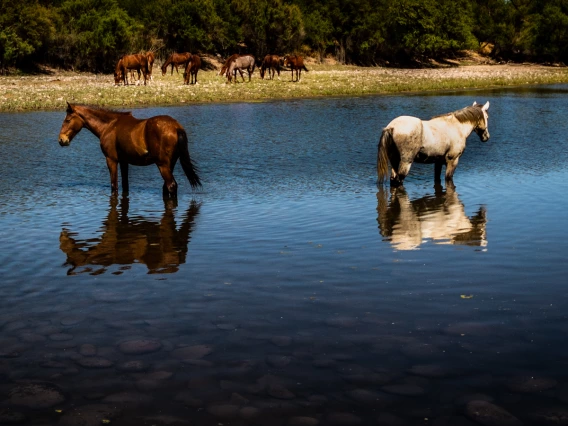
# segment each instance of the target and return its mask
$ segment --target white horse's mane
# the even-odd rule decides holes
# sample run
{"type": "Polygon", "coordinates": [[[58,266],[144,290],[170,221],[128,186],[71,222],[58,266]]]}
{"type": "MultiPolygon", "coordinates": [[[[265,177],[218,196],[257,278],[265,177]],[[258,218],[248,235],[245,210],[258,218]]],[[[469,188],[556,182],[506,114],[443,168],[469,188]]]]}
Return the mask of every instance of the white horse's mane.
{"type": "Polygon", "coordinates": [[[482,108],[483,106],[479,104],[474,105],[466,107],[456,111],[443,114],[432,117],[433,118],[437,118],[451,116],[453,115],[460,123],[464,123],[468,122],[474,125],[484,121],[484,116],[482,108]]]}

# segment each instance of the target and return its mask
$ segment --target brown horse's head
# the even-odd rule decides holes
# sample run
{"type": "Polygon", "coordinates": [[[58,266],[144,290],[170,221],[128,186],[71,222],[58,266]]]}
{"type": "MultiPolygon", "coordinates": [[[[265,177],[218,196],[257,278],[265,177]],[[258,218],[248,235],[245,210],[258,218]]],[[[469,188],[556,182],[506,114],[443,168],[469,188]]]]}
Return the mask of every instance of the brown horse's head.
{"type": "Polygon", "coordinates": [[[119,85],[124,80],[123,71],[123,60],[121,57],[117,63],[114,74],[115,85],[119,85]]]}
{"type": "Polygon", "coordinates": [[[75,112],[74,108],[71,104],[67,103],[68,107],[66,112],[67,114],[62,125],[59,135],[58,141],[61,146],[69,146],[71,141],[75,136],[84,126],[84,122],[82,118],[75,112]]]}

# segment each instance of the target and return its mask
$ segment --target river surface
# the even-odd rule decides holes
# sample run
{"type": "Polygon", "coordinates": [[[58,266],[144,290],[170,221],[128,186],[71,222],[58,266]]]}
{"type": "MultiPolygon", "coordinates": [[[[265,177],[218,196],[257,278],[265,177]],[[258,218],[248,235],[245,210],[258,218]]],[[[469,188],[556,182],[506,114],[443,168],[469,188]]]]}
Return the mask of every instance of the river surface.
{"type": "Polygon", "coordinates": [[[381,425],[568,424],[568,109],[566,85],[548,87],[435,94],[427,96],[391,96],[135,109],[134,116],[172,115],[188,130],[191,153],[200,170],[203,190],[192,192],[179,164],[175,171],[180,188],[178,202],[162,200],[162,180],[156,167],[131,167],[129,196],[112,197],[106,164],[95,137],[84,129],[66,149],[58,146],[57,137],[65,111],[0,115],[0,424],[65,425],[381,425]],[[455,188],[435,187],[432,165],[413,165],[403,189],[376,188],[376,146],[382,128],[398,114],[426,118],[472,104],[490,100],[490,141],[483,143],[472,133],[454,177],[455,188]]]}

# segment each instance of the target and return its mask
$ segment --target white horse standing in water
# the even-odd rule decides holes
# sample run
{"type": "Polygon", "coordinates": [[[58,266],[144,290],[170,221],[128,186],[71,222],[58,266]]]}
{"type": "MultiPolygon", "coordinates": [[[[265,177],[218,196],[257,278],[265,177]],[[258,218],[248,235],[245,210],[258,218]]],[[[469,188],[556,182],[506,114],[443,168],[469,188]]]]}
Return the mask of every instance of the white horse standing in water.
{"type": "Polygon", "coordinates": [[[384,128],[378,145],[377,170],[379,183],[383,183],[388,175],[388,161],[391,165],[391,185],[401,185],[408,174],[413,162],[435,164],[435,181],[440,182],[442,166],[446,166],[445,180],[451,182],[460,157],[465,149],[467,137],[475,130],[482,142],[486,142],[490,136],[488,130],[488,115],[489,101],[482,106],[474,101],[473,105],[453,112],[437,116],[428,121],[423,121],[416,117],[406,116],[397,117],[384,128]]]}

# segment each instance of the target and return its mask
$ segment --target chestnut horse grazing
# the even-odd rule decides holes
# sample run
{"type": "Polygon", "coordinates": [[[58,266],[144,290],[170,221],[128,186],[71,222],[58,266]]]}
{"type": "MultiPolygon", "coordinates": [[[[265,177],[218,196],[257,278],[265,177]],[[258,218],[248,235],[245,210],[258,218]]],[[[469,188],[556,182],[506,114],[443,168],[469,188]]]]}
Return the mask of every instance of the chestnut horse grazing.
{"type": "Polygon", "coordinates": [[[149,73],[148,64],[148,60],[146,55],[138,54],[131,55],[126,55],[121,58],[118,62],[115,69],[114,76],[115,81],[115,85],[119,85],[121,81],[126,85],[128,85],[128,70],[134,70],[138,71],[138,76],[142,72],[144,79],[144,83],[146,86],[147,77],[149,73]]]}
{"type": "Polygon", "coordinates": [[[268,77],[271,79],[275,78],[274,77],[276,71],[279,79],[280,75],[280,64],[281,60],[278,55],[266,55],[262,63],[260,70],[260,75],[263,80],[264,78],[265,72],[268,68],[268,77]]]}
{"type": "Polygon", "coordinates": [[[128,164],[143,166],[156,164],[164,180],[163,191],[164,197],[177,197],[177,183],[173,176],[174,167],[179,157],[183,169],[192,188],[202,185],[189,154],[187,136],[185,131],[179,123],[171,117],[165,115],[152,117],[144,120],[137,119],[129,112],[117,112],[108,110],[77,105],[72,105],[68,103],[67,114],[62,125],[59,136],[59,145],[68,146],[76,134],[85,127],[100,139],[101,149],[106,158],[106,162],[110,173],[111,187],[113,193],[118,193],[118,165],[120,165],[123,192],[128,193],[128,164]]]}
{"type": "Polygon", "coordinates": [[[488,129],[488,115],[489,101],[482,105],[475,103],[471,106],[435,117],[428,121],[423,121],[416,117],[404,116],[397,117],[384,128],[378,145],[377,166],[378,182],[382,184],[388,175],[388,161],[391,165],[391,174],[390,181],[393,186],[402,185],[404,179],[408,174],[413,162],[435,164],[435,181],[439,183],[442,166],[446,166],[445,178],[447,182],[451,182],[460,157],[465,150],[467,138],[474,130],[482,142],[486,142],[490,136],[488,129]]]}
{"type": "Polygon", "coordinates": [[[184,70],[187,65],[187,61],[188,62],[192,55],[188,52],[183,53],[175,53],[171,54],[163,64],[161,68],[162,70],[162,75],[165,75],[167,71],[167,67],[171,64],[171,75],[173,75],[174,66],[178,75],[179,73],[178,66],[182,65],[184,70]]]}
{"type": "MultiPolygon", "coordinates": [[[[144,54],[145,55],[148,62],[148,77],[152,82],[153,78],[153,77],[152,73],[154,61],[155,61],[155,57],[152,51],[149,51],[144,54]]],[[[136,71],[132,69],[130,70],[131,74],[131,79],[134,80],[135,76],[134,71],[136,71]]],[[[140,80],[140,70],[138,70],[138,80],[140,80]]]]}
{"type": "Polygon", "coordinates": [[[291,68],[292,74],[292,81],[294,81],[294,71],[296,71],[296,80],[298,83],[301,79],[301,73],[302,69],[308,72],[309,70],[305,67],[304,62],[302,56],[292,55],[294,56],[286,56],[284,59],[284,66],[291,68]]]}
{"type": "Polygon", "coordinates": [[[190,84],[190,79],[192,84],[197,84],[197,74],[201,66],[201,59],[197,54],[192,54],[191,57],[187,63],[184,74],[184,84],[190,84]]]}

